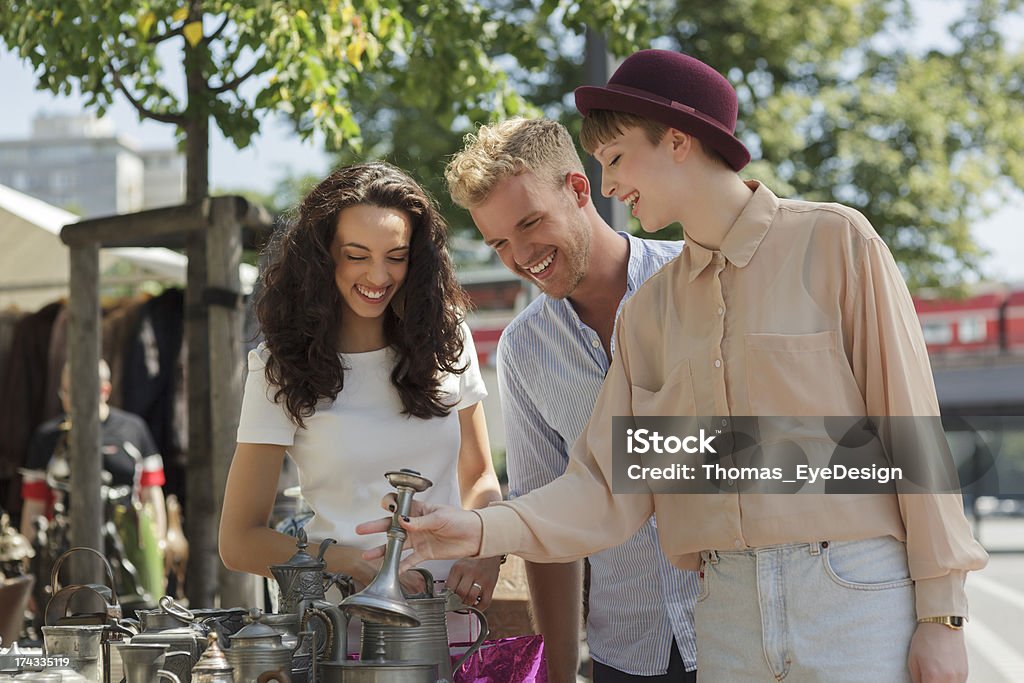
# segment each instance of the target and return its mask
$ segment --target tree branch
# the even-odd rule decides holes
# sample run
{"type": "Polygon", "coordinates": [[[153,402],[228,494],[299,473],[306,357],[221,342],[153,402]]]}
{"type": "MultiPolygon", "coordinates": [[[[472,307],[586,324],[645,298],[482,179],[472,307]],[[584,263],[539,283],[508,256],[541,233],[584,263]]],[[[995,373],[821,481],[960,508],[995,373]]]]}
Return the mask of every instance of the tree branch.
{"type": "Polygon", "coordinates": [[[254,74],[259,64],[259,58],[247,72],[217,87],[210,88],[209,92],[214,95],[235,89],[254,74]]]}
{"type": "Polygon", "coordinates": [[[218,38],[225,29],[230,22],[230,15],[226,14],[223,21],[218,28],[207,37],[203,39],[203,42],[208,45],[218,38]]]}
{"type": "Polygon", "coordinates": [[[172,30],[165,34],[157,36],[153,36],[148,39],[147,43],[155,45],[167,40],[173,37],[182,35],[183,26],[180,26],[172,30]]]}
{"type": "Polygon", "coordinates": [[[110,71],[114,83],[130,103],[139,113],[142,117],[161,122],[184,126],[186,122],[185,116],[179,114],[164,114],[152,111],[146,108],[133,96],[131,92],[124,84],[117,69],[111,66],[110,71]]]}

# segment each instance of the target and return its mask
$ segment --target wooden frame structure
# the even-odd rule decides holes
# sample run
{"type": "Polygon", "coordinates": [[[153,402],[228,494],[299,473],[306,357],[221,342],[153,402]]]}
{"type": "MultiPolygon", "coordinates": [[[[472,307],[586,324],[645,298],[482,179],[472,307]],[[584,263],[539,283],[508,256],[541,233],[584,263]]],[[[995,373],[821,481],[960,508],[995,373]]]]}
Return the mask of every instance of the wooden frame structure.
{"type": "MultiPolygon", "coordinates": [[[[227,471],[234,448],[244,375],[243,338],[244,305],[238,276],[244,237],[270,233],[273,219],[265,209],[238,196],[222,196],[165,208],[87,220],[64,226],[59,237],[70,248],[69,351],[72,429],[69,442],[72,496],[70,501],[71,545],[95,548],[102,553],[102,523],[100,429],[98,414],[99,379],[96,370],[101,353],[99,249],[114,247],[154,247],[185,248],[188,260],[185,306],[185,338],[188,350],[186,367],[189,437],[187,468],[186,534],[190,545],[187,592],[191,606],[213,607],[219,592],[222,606],[250,604],[253,578],[225,570],[218,557],[216,538],[227,471]]],[[[77,583],[103,583],[99,567],[72,563],[70,579],[77,583]]]]}

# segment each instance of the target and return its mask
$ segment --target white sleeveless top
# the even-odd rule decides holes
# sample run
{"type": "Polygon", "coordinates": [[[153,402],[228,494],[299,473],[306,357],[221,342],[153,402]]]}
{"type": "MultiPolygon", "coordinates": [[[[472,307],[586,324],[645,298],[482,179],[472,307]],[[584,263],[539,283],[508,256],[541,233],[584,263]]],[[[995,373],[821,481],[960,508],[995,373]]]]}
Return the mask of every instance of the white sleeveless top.
{"type": "MultiPolygon", "coordinates": [[[[384,544],[384,535],[357,536],[354,529],[355,524],[385,515],[379,504],[385,494],[395,491],[383,476],[386,471],[410,468],[432,481],[433,487],[415,495],[417,500],[457,506],[461,505],[457,474],[458,455],[461,441],[458,411],[479,402],[487,394],[479,369],[475,348],[468,326],[462,324],[465,341],[461,364],[469,364],[463,375],[444,375],[441,386],[447,403],[455,405],[447,416],[424,419],[403,415],[400,397],[389,377],[397,358],[391,348],[362,353],[342,354],[345,370],[344,387],[334,402],[321,401],[303,429],[292,423],[283,405],[273,402],[274,387],[267,384],[264,369],[270,353],[263,344],[248,354],[248,372],[237,436],[237,442],[284,445],[296,465],[302,494],[315,514],[305,529],[312,545],[328,537],[343,545],[366,548],[384,544]]],[[[446,578],[451,562],[424,562],[424,566],[440,580],[446,578]]]]}

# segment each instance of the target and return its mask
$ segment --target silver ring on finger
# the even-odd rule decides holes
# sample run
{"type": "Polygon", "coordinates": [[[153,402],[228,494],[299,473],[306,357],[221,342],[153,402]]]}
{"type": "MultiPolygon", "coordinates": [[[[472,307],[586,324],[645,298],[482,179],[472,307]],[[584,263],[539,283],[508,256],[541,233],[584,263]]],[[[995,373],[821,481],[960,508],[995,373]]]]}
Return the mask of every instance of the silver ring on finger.
{"type": "Polygon", "coordinates": [[[481,592],[482,592],[483,588],[482,585],[477,582],[472,582],[471,587],[476,589],[481,592]]]}

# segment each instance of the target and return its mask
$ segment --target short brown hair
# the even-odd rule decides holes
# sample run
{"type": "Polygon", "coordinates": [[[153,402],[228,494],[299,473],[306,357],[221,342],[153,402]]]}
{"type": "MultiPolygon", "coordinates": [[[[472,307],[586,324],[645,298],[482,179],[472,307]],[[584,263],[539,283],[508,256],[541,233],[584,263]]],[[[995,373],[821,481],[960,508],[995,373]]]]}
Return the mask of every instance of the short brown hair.
{"type": "MultiPolygon", "coordinates": [[[[669,126],[640,115],[621,111],[596,109],[590,110],[583,120],[580,135],[581,145],[591,155],[601,145],[609,142],[629,128],[640,128],[653,146],[660,142],[669,126]]],[[[732,168],[721,154],[698,137],[693,136],[704,155],[714,162],[727,168],[732,168]]]]}
{"type": "Polygon", "coordinates": [[[547,119],[514,118],[497,123],[481,126],[477,132],[465,135],[463,150],[453,156],[446,169],[446,179],[453,202],[464,208],[472,208],[484,202],[497,184],[506,178],[529,171],[556,187],[561,186],[568,172],[584,173],[584,168],[569,132],[560,123],[547,119]]]}

